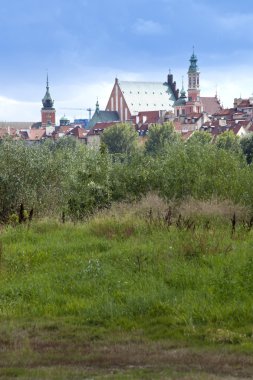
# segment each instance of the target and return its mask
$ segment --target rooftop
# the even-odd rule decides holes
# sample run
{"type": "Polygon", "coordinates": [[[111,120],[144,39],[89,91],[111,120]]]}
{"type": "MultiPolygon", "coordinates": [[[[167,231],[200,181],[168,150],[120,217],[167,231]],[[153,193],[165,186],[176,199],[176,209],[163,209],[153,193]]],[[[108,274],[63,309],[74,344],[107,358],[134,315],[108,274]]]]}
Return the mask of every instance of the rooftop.
{"type": "Polygon", "coordinates": [[[170,87],[160,82],[138,82],[122,81],[118,81],[119,86],[123,94],[131,114],[134,115],[141,111],[151,111],[168,110],[172,108],[175,98],[172,91],[170,87]]]}

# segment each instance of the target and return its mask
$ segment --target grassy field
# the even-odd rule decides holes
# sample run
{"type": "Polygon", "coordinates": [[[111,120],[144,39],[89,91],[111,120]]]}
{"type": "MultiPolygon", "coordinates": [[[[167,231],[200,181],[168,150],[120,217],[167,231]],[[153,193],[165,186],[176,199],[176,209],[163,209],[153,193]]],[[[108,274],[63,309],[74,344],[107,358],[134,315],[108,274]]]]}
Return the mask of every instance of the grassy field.
{"type": "Polygon", "coordinates": [[[112,211],[99,215],[82,224],[62,223],[51,220],[36,221],[29,225],[2,228],[1,234],[0,257],[0,379],[168,379],[217,379],[250,378],[253,374],[253,233],[248,225],[240,223],[232,230],[230,216],[177,216],[173,219],[159,212],[138,213],[133,206],[132,212],[112,211]]]}

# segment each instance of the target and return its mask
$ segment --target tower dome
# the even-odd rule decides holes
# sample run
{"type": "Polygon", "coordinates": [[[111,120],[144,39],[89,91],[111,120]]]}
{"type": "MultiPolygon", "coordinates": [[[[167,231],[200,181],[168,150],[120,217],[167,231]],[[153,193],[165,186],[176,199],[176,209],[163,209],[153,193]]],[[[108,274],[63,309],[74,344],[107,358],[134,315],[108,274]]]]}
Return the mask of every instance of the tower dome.
{"type": "Polygon", "coordinates": [[[51,97],[49,90],[48,74],[47,76],[47,80],[46,91],[45,95],[42,100],[43,108],[42,106],[41,113],[42,127],[44,128],[48,126],[50,126],[54,127],[55,125],[55,114],[56,112],[54,107],[53,109],[54,102],[51,97]]]}
{"type": "Polygon", "coordinates": [[[49,91],[49,86],[48,77],[47,75],[47,80],[46,93],[43,99],[42,98],[42,103],[44,108],[53,108],[53,105],[54,103],[52,99],[49,91]]]}

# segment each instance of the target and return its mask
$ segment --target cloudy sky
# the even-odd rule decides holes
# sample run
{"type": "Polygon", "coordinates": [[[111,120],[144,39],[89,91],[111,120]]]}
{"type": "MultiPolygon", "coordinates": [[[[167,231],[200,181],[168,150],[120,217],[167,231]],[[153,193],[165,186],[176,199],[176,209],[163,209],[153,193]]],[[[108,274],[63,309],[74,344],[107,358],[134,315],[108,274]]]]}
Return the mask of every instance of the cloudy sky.
{"type": "Polygon", "coordinates": [[[55,103],[58,119],[64,114],[70,117],[88,117],[87,108],[94,108],[98,97],[101,110],[106,104],[116,76],[122,80],[165,81],[170,68],[180,88],[183,75],[186,79],[193,44],[201,73],[201,95],[215,95],[216,88],[224,106],[232,106],[234,97],[249,97],[253,90],[253,0],[160,0],[52,0],[48,1],[34,0],[1,0],[0,22],[0,120],[17,121],[40,121],[41,100],[44,95],[47,70],[49,74],[50,90],[55,103]]]}

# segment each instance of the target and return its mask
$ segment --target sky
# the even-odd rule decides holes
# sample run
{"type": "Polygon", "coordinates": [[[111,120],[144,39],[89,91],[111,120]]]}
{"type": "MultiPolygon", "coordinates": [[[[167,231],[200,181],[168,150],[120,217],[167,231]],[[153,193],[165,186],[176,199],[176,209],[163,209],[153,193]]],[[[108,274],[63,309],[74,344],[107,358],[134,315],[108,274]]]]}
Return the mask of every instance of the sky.
{"type": "Polygon", "coordinates": [[[40,121],[41,100],[45,93],[47,71],[49,76],[50,92],[53,99],[58,119],[65,114],[71,119],[88,117],[87,107],[94,109],[97,98],[101,109],[105,108],[116,77],[120,80],[155,81],[164,82],[170,69],[180,89],[183,77],[187,87],[187,73],[190,57],[194,46],[200,72],[201,96],[214,96],[216,91],[224,107],[232,107],[234,97],[248,98],[253,92],[253,0],[247,0],[55,0],[46,1],[32,0],[0,0],[0,121],[40,121]]]}

